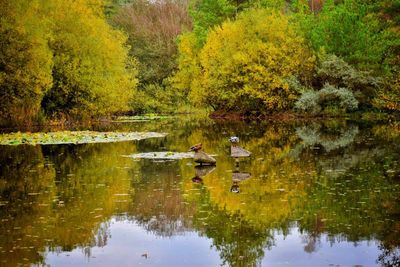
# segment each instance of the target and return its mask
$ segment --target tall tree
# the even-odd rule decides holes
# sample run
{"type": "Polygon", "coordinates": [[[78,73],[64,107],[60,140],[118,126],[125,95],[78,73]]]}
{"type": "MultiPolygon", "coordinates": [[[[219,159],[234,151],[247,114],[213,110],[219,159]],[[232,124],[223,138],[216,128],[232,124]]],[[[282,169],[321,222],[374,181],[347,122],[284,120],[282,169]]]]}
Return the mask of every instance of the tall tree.
{"type": "Polygon", "coordinates": [[[50,33],[49,27],[49,21],[45,14],[46,11],[39,0],[27,1],[14,1],[0,0],[0,113],[0,124],[14,122],[19,124],[34,119],[39,111],[41,100],[52,84],[51,70],[53,65],[52,60],[52,53],[48,46],[47,40],[50,33]]]}

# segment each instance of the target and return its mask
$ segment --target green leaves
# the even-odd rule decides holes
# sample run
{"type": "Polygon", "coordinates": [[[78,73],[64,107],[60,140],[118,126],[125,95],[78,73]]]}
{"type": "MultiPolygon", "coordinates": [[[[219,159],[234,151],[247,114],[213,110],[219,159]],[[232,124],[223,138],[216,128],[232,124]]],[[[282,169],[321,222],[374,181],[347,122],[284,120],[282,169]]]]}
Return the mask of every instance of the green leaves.
{"type": "Polygon", "coordinates": [[[321,13],[317,15],[311,14],[304,16],[301,22],[305,34],[313,47],[317,51],[323,47],[328,53],[336,54],[348,62],[364,69],[382,70],[384,65],[382,64],[389,55],[388,53],[392,36],[379,21],[376,14],[373,13],[369,4],[362,1],[348,0],[336,5],[332,3],[325,5],[321,13]]]}

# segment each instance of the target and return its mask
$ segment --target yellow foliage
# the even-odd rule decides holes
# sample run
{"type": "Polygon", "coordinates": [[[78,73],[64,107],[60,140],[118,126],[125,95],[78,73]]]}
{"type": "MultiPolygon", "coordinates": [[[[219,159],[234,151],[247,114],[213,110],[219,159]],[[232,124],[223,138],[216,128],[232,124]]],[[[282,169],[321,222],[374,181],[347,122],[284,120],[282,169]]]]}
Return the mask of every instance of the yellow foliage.
{"type": "Polygon", "coordinates": [[[36,115],[40,108],[40,101],[47,90],[51,87],[52,83],[51,71],[52,65],[52,54],[47,44],[48,28],[48,21],[43,19],[43,10],[39,9],[39,1],[35,0],[27,2],[23,1],[5,1],[1,0],[0,3],[0,75],[0,121],[13,121],[19,124],[24,118],[29,120],[36,115]]]}
{"type": "MultiPolygon", "coordinates": [[[[199,203],[206,193],[212,206],[233,216],[239,214],[252,226],[265,228],[288,221],[293,215],[293,210],[301,204],[307,194],[308,184],[314,179],[315,167],[311,162],[294,161],[290,155],[298,141],[297,135],[287,127],[281,127],[272,124],[264,133],[256,138],[241,142],[243,147],[255,153],[261,149],[263,158],[254,158],[250,160],[242,159],[239,168],[235,169],[233,160],[220,153],[226,149],[227,144],[219,137],[209,138],[210,133],[205,130],[193,131],[188,138],[189,143],[196,143],[201,140],[208,153],[217,155],[218,163],[214,170],[202,177],[202,189],[190,179],[184,179],[183,188],[186,200],[191,203],[199,203]],[[230,190],[234,180],[233,175],[234,171],[251,174],[250,179],[239,181],[240,193],[235,195],[230,190]],[[199,190],[205,190],[200,194],[194,194],[199,190]]],[[[195,172],[185,166],[182,170],[182,177],[193,177],[195,172]]],[[[238,125],[230,126],[239,132],[244,130],[238,125]]],[[[224,131],[229,131],[230,127],[224,127],[224,131]]],[[[176,150],[184,150],[183,146],[176,150]]]]}
{"type": "Polygon", "coordinates": [[[137,83],[135,65],[128,56],[128,48],[125,44],[126,38],[122,33],[113,29],[108,25],[103,13],[103,0],[52,1],[26,0],[10,1],[0,0],[0,70],[0,123],[27,123],[35,119],[43,108],[47,114],[66,114],[78,117],[107,114],[128,109],[128,102],[131,98],[137,83]]]}
{"type": "Polygon", "coordinates": [[[290,90],[286,79],[292,76],[305,76],[309,74],[314,62],[314,58],[307,49],[304,39],[299,35],[294,26],[290,24],[288,17],[276,11],[260,10],[250,10],[240,15],[236,21],[226,21],[222,26],[214,28],[209,34],[205,45],[199,54],[201,70],[200,75],[190,78],[182,72],[178,74],[189,80],[199,80],[200,87],[191,85],[191,98],[198,102],[206,103],[218,109],[242,111],[257,110],[267,110],[272,111],[290,108],[297,96],[297,92],[290,90]]]}
{"type": "Polygon", "coordinates": [[[400,76],[395,76],[399,74],[397,73],[394,74],[395,77],[390,78],[385,82],[385,86],[379,90],[377,95],[373,101],[373,105],[378,108],[381,109],[391,111],[400,111],[400,76]]]}
{"type": "Polygon", "coordinates": [[[197,39],[193,33],[185,33],[180,36],[178,42],[178,49],[179,53],[178,64],[178,72],[171,78],[171,82],[174,88],[175,88],[180,92],[186,95],[189,93],[190,89],[198,86],[198,78],[200,74],[201,69],[200,68],[198,54],[199,49],[196,47],[197,43],[197,39]]]}
{"type": "Polygon", "coordinates": [[[132,65],[128,58],[128,48],[124,46],[126,38],[123,34],[111,28],[104,19],[102,13],[102,1],[94,0],[81,0],[77,1],[53,1],[52,13],[54,17],[54,36],[50,45],[54,53],[55,68],[54,72],[55,85],[49,95],[46,103],[51,102],[46,107],[48,113],[57,113],[60,106],[64,107],[66,112],[74,116],[79,116],[81,112],[90,115],[105,114],[128,109],[128,102],[133,94],[133,90],[137,83],[135,76],[130,70],[132,65]],[[69,99],[69,106],[64,106],[65,99],[69,99]],[[51,107],[55,105],[55,110],[51,107]]]}

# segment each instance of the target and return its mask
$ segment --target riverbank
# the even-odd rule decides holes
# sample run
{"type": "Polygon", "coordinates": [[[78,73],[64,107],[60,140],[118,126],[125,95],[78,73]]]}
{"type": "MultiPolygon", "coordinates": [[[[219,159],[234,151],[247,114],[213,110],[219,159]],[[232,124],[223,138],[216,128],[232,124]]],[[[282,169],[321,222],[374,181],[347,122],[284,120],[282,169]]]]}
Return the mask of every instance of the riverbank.
{"type": "Polygon", "coordinates": [[[292,121],[317,121],[331,119],[359,120],[366,121],[400,121],[400,113],[369,112],[344,113],[340,115],[320,114],[322,115],[313,115],[301,113],[289,112],[273,113],[269,114],[251,113],[246,114],[235,112],[215,111],[209,114],[209,118],[216,120],[253,120],[276,121],[283,121],[287,122],[292,121]]]}
{"type": "Polygon", "coordinates": [[[315,116],[303,113],[287,112],[273,113],[269,114],[251,113],[246,114],[235,112],[218,111],[210,112],[199,112],[177,113],[176,114],[166,113],[154,114],[156,113],[127,116],[113,116],[97,118],[93,118],[89,120],[83,120],[83,121],[71,119],[54,120],[42,121],[34,124],[18,125],[4,125],[0,126],[0,132],[4,133],[17,132],[36,132],[40,131],[49,132],[49,131],[82,130],[93,129],[106,131],[115,128],[115,124],[134,123],[141,123],[151,121],[156,122],[178,117],[185,118],[193,117],[200,118],[209,118],[215,121],[259,121],[282,122],[293,122],[337,120],[376,122],[383,122],[400,121],[400,113],[367,112],[345,113],[341,115],[332,115],[326,114],[315,116]]]}

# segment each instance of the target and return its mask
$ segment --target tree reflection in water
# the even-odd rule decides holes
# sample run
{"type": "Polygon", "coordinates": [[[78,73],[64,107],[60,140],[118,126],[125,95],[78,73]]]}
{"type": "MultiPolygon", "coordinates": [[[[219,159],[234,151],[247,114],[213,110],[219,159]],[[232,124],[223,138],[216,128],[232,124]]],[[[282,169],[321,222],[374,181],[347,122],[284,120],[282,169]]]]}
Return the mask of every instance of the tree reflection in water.
{"type": "Polygon", "coordinates": [[[88,258],[92,256],[91,248],[95,246],[107,246],[110,237],[110,219],[136,223],[154,236],[171,237],[193,231],[212,240],[213,248],[220,252],[221,264],[232,266],[259,266],[276,244],[277,233],[288,236],[292,229],[298,229],[301,235],[303,248],[306,253],[312,253],[324,246],[338,242],[379,241],[380,256],[375,260],[382,266],[399,265],[400,215],[400,134],[398,125],[368,125],[345,122],[325,122],[321,124],[242,122],[182,121],[175,120],[168,123],[141,125],[144,129],[155,131],[161,127],[170,134],[165,138],[123,143],[103,144],[46,146],[1,147],[0,162],[0,254],[1,264],[14,265],[28,263],[45,264],[46,253],[70,251],[79,247],[88,258]],[[190,159],[170,161],[135,160],[121,156],[140,152],[163,151],[185,151],[192,144],[202,142],[208,152],[216,156],[217,166],[211,170],[195,169],[190,159]],[[252,157],[241,162],[239,171],[234,169],[234,161],[230,158],[227,138],[236,133],[242,133],[241,142],[252,153],[252,157]],[[240,186],[240,194],[231,194],[231,188],[235,180],[240,186]],[[251,174],[251,179],[238,179],[238,174],[251,174]],[[201,179],[201,183],[193,182],[193,178],[201,179]]]}

